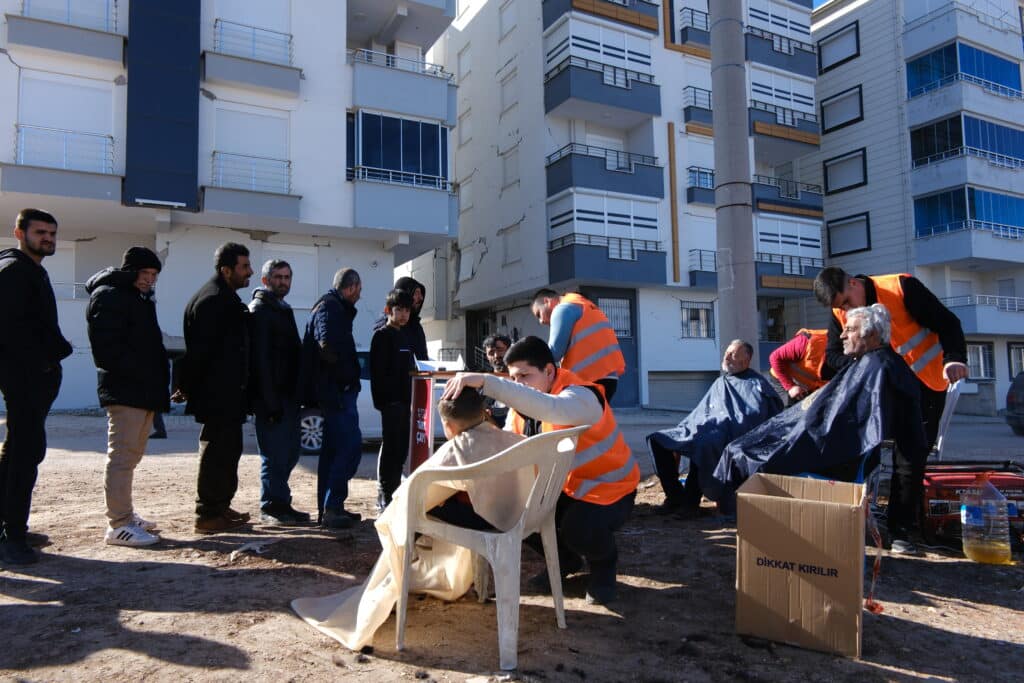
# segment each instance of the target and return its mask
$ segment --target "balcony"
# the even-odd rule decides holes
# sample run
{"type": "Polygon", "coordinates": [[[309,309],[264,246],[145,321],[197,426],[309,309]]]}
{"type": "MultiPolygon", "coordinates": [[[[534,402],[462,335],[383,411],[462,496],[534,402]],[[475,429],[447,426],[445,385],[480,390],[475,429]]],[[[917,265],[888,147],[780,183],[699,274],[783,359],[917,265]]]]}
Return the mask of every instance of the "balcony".
{"type": "Polygon", "coordinates": [[[241,85],[291,95],[298,95],[301,70],[292,66],[292,35],[229,21],[219,18],[214,21],[214,49],[203,53],[203,79],[209,82],[221,82],[233,85],[241,85]]]}
{"type": "Polygon", "coordinates": [[[908,126],[912,127],[957,114],[962,111],[982,113],[998,120],[1013,122],[1024,119],[1024,92],[964,73],[956,73],[908,92],[908,101],[906,106],[908,126]]]}
{"type": "MultiPolygon", "coordinates": [[[[757,295],[762,296],[779,296],[783,297],[804,296],[812,289],[814,277],[823,266],[823,258],[795,256],[763,252],[756,252],[755,257],[755,269],[757,280],[757,295]]],[[[717,256],[714,250],[691,249],[689,253],[689,262],[690,286],[705,288],[717,288],[717,256]]]]}
{"type": "Polygon", "coordinates": [[[122,177],[114,175],[114,139],[109,135],[17,124],[16,128],[15,165],[4,165],[0,185],[0,192],[21,192],[120,201],[122,177]]]}
{"type": "Polygon", "coordinates": [[[663,167],[657,164],[657,157],[635,154],[575,143],[571,143],[546,158],[547,194],[553,196],[564,190],[575,187],[594,189],[627,194],[664,198],[664,180],[663,167]]]}
{"type": "MultiPolygon", "coordinates": [[[[983,10],[985,5],[995,7],[996,3],[973,3],[954,0],[943,4],[932,10],[919,16],[908,16],[912,10],[908,10],[903,31],[903,53],[911,57],[925,53],[942,46],[958,38],[1015,59],[1019,59],[1021,44],[1020,25],[1015,23],[1017,14],[1012,9],[998,17],[983,10]]],[[[914,3],[924,9],[939,3],[914,3]]]]}
{"type": "Polygon", "coordinates": [[[704,135],[709,137],[713,135],[712,92],[709,90],[692,86],[688,86],[683,89],[683,114],[685,129],[688,134],[695,134],[704,135]]]}
{"type": "Polygon", "coordinates": [[[444,122],[448,126],[455,126],[457,119],[457,88],[452,82],[452,75],[439,66],[420,60],[412,60],[381,52],[360,49],[349,52],[349,61],[353,66],[353,105],[358,108],[365,108],[398,113],[444,122]]]}
{"type": "Polygon", "coordinates": [[[678,32],[672,38],[678,40],[678,48],[682,52],[707,59],[711,57],[710,40],[710,23],[708,13],[688,7],[681,7],[677,14],[675,28],[678,32]]]}
{"type": "Polygon", "coordinates": [[[755,174],[752,180],[752,191],[753,207],[755,211],[786,214],[819,219],[823,217],[823,195],[821,186],[763,175],[755,174]]]}
{"type": "Polygon", "coordinates": [[[24,0],[22,15],[6,14],[8,43],[74,54],[80,56],[123,64],[124,36],[117,34],[117,7],[112,0],[68,0],[59,2],[32,0],[24,0]]]}
{"type": "Polygon", "coordinates": [[[1024,159],[995,153],[972,147],[963,146],[930,156],[913,160],[913,171],[911,175],[911,191],[914,196],[924,195],[956,185],[973,184],[990,187],[998,187],[1010,192],[1024,194],[1024,175],[1021,170],[1024,166],[1024,159]]]}
{"type": "Polygon", "coordinates": [[[564,118],[583,119],[606,126],[623,129],[632,127],[661,115],[660,87],[655,83],[652,75],[612,66],[570,55],[546,74],[544,88],[545,113],[564,118]]]}
{"type": "Polygon", "coordinates": [[[446,238],[455,236],[457,228],[458,203],[451,184],[446,178],[435,176],[362,166],[358,166],[349,170],[349,179],[354,181],[355,227],[429,234],[446,238]]]}
{"type": "Polygon", "coordinates": [[[543,29],[545,30],[566,13],[573,10],[586,13],[637,28],[657,33],[659,28],[658,18],[662,10],[657,3],[646,0],[543,0],[543,29]]]}
{"type": "Polygon", "coordinates": [[[715,174],[713,169],[694,166],[689,166],[687,170],[687,203],[715,206],[715,174]]]}
{"type": "Polygon", "coordinates": [[[347,15],[346,38],[349,45],[368,45],[372,42],[388,46],[397,41],[419,46],[425,50],[432,46],[441,36],[456,16],[456,0],[348,0],[346,4],[347,15]]]}
{"type": "Polygon", "coordinates": [[[553,283],[579,279],[597,282],[620,284],[666,284],[666,255],[658,241],[596,235],[574,232],[550,241],[548,251],[549,281],[553,283]]]}
{"type": "Polygon", "coordinates": [[[209,186],[203,187],[203,206],[205,211],[258,215],[298,220],[301,196],[292,195],[291,178],[291,161],[214,151],[212,155],[211,182],[209,186]]]}
{"type": "Polygon", "coordinates": [[[1005,334],[1010,335],[1019,335],[1024,326],[1024,297],[1010,297],[986,295],[969,295],[964,296],[945,298],[941,300],[960,320],[964,333],[968,335],[980,334],[993,335],[1005,334]]]}
{"type": "Polygon", "coordinates": [[[750,133],[754,136],[755,160],[774,166],[793,160],[816,150],[820,142],[818,119],[816,115],[752,99],[749,104],[750,133]]]}
{"type": "Polygon", "coordinates": [[[1024,263],[1024,227],[998,224],[975,220],[968,220],[917,229],[915,236],[915,262],[919,266],[947,265],[956,269],[976,271],[987,271],[998,270],[1024,263]]]}
{"type": "Polygon", "coordinates": [[[748,26],[745,34],[746,60],[812,78],[817,78],[817,56],[815,46],[783,35],[748,26]]]}

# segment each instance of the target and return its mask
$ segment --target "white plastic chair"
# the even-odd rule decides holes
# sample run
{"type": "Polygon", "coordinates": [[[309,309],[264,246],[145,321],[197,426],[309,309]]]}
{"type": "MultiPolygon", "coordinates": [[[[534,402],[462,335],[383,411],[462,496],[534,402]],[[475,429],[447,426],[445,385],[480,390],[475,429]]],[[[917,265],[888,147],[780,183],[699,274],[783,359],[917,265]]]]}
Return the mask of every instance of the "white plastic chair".
{"type": "MultiPolygon", "coordinates": [[[[555,525],[555,510],[558,499],[572,465],[579,436],[589,425],[535,435],[481,462],[460,467],[418,468],[408,480],[407,503],[408,527],[404,552],[404,569],[397,607],[396,648],[403,650],[409,587],[410,568],[416,532],[466,547],[487,560],[494,574],[499,642],[500,668],[508,671],[517,668],[517,652],[519,617],[521,546],[524,538],[537,531],[541,534],[558,627],[566,629],[555,525]],[[506,532],[473,530],[448,524],[426,515],[424,500],[430,483],[442,481],[467,481],[511,472],[534,465],[537,475],[517,525],[506,532]]],[[[481,572],[477,572],[477,593],[483,596],[487,587],[479,585],[481,572]]]]}

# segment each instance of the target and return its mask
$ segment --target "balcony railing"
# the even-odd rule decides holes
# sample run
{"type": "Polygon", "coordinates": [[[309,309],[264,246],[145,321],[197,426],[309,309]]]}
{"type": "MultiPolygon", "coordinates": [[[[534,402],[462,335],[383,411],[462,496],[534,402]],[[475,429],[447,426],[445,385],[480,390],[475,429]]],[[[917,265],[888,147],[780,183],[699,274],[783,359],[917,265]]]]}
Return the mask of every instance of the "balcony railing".
{"type": "Polygon", "coordinates": [[[683,89],[683,107],[695,107],[703,109],[711,110],[712,94],[710,90],[705,89],[693,86],[688,86],[683,89]]]}
{"type": "Polygon", "coordinates": [[[574,233],[549,241],[549,251],[553,251],[567,246],[579,244],[583,245],[607,247],[609,259],[634,261],[638,260],[638,252],[642,251],[661,252],[660,242],[648,240],[644,240],[577,233],[574,233]]]}
{"type": "Polygon", "coordinates": [[[988,13],[978,8],[956,0],[941,5],[924,15],[918,17],[904,24],[904,34],[919,26],[922,26],[947,13],[957,11],[972,15],[981,23],[1004,32],[1019,32],[1019,27],[1005,20],[1006,13],[999,17],[988,13]]]}
{"type": "Polygon", "coordinates": [[[635,7],[644,5],[657,7],[658,3],[651,0],[604,0],[607,2],[625,7],[635,7]]]}
{"type": "Polygon", "coordinates": [[[759,174],[753,175],[753,182],[774,187],[778,189],[780,197],[795,199],[799,198],[801,192],[806,192],[822,194],[822,188],[818,185],[805,183],[759,174]]]}
{"type": "Polygon", "coordinates": [[[117,0],[23,0],[23,16],[77,26],[107,32],[117,32],[117,0]]]}
{"type": "Polygon", "coordinates": [[[685,28],[693,28],[704,31],[710,31],[709,13],[685,7],[680,9],[678,16],[679,16],[678,27],[681,30],[685,28]]]}
{"type": "Polygon", "coordinates": [[[430,63],[423,60],[410,59],[382,52],[364,49],[359,49],[348,52],[354,62],[370,64],[433,76],[448,80],[452,79],[452,74],[444,70],[442,66],[430,63]]]}
{"type": "Polygon", "coordinates": [[[108,174],[113,174],[114,143],[113,137],[108,135],[18,124],[16,128],[16,164],[108,174]]]}
{"type": "Polygon", "coordinates": [[[1024,227],[971,219],[969,220],[957,221],[931,226],[915,228],[916,238],[925,238],[937,235],[968,230],[991,232],[996,237],[1003,239],[1024,240],[1024,227]]]}
{"type": "Polygon", "coordinates": [[[214,50],[221,53],[277,64],[291,65],[293,53],[291,34],[251,26],[218,18],[214,23],[214,50]]]}
{"type": "Polygon", "coordinates": [[[1001,311],[1012,312],[1024,312],[1024,297],[1017,297],[986,295],[967,295],[963,296],[949,297],[941,299],[943,304],[950,307],[980,305],[981,306],[992,306],[1001,311]]]}
{"type": "Polygon", "coordinates": [[[573,154],[604,158],[607,170],[632,173],[636,164],[658,166],[657,158],[653,156],[637,154],[576,143],[571,143],[566,145],[546,158],[546,165],[550,165],[563,158],[573,154]]]}
{"type": "Polygon", "coordinates": [[[451,192],[452,188],[450,181],[442,177],[418,173],[406,172],[380,168],[361,166],[357,166],[349,170],[348,177],[352,179],[389,184],[408,185],[428,189],[441,190],[451,192]]]}
{"type": "Polygon", "coordinates": [[[811,53],[816,53],[816,49],[814,45],[804,42],[779,34],[757,28],[752,26],[747,26],[747,33],[763,39],[772,41],[773,50],[790,55],[794,55],[794,50],[799,49],[811,53]]]}
{"type": "Polygon", "coordinates": [[[930,164],[953,158],[958,158],[964,156],[972,156],[984,159],[993,165],[1015,169],[1024,167],[1024,159],[1012,156],[1000,154],[974,147],[962,146],[925,157],[921,157],[913,160],[913,168],[918,168],[930,164]]]}
{"type": "Polygon", "coordinates": [[[291,162],[287,160],[237,154],[214,151],[212,157],[212,185],[216,187],[238,189],[250,191],[283,194],[291,194],[291,162]]]}
{"type": "MultiPolygon", "coordinates": [[[[756,252],[755,261],[761,263],[782,264],[784,273],[792,275],[803,275],[804,267],[823,268],[823,259],[812,257],[793,256],[763,252],[756,252]]],[[[716,252],[712,250],[696,249],[691,249],[689,253],[690,259],[690,270],[701,272],[717,272],[717,259],[716,252]]]]}
{"type": "Polygon", "coordinates": [[[717,272],[717,257],[716,252],[712,250],[696,249],[691,249],[689,253],[689,270],[693,272],[717,272]]]}
{"type": "Polygon", "coordinates": [[[545,82],[549,81],[571,66],[582,68],[602,73],[605,84],[629,89],[633,80],[649,84],[654,84],[654,78],[651,74],[647,74],[602,63],[576,56],[569,56],[545,74],[545,82]]]}
{"type": "Polygon", "coordinates": [[[1024,98],[1022,91],[966,73],[957,72],[918,87],[908,91],[908,100],[949,85],[956,82],[966,82],[976,85],[993,94],[1006,98],[1019,100],[1024,98]]]}
{"type": "Polygon", "coordinates": [[[691,166],[687,168],[688,182],[688,187],[702,188],[711,190],[715,190],[715,173],[713,169],[695,166],[691,166]]]}
{"type": "Polygon", "coordinates": [[[818,124],[818,119],[815,114],[804,112],[757,100],[751,99],[750,106],[755,109],[769,112],[775,114],[777,123],[788,126],[795,127],[799,121],[806,121],[814,124],[818,124]]]}

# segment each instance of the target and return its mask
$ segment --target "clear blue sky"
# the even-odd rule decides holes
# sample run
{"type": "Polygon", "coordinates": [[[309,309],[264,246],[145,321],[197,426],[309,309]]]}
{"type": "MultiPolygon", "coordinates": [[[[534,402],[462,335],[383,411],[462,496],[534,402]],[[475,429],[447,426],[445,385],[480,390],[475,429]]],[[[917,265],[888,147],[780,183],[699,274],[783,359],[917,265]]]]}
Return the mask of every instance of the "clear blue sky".
{"type": "Polygon", "coordinates": [[[814,0],[814,8],[816,8],[825,3],[828,0],[814,0]]]}

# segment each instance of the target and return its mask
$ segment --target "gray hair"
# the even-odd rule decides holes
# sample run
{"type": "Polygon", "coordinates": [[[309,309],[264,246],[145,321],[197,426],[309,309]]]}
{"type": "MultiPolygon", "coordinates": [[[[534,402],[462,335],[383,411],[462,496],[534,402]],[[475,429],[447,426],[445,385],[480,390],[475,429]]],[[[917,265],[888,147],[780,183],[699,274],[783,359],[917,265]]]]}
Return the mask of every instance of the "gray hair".
{"type": "Polygon", "coordinates": [[[287,268],[291,271],[292,269],[290,265],[287,261],[280,259],[270,259],[264,263],[261,269],[261,278],[268,278],[273,271],[283,268],[287,268]]]}
{"type": "Polygon", "coordinates": [[[346,267],[338,270],[333,279],[333,288],[339,292],[352,286],[360,282],[360,277],[358,273],[355,269],[346,267]]]}
{"type": "Polygon", "coordinates": [[[740,339],[734,339],[727,345],[727,349],[732,346],[737,345],[744,347],[748,354],[748,355],[752,360],[754,351],[752,345],[744,340],[740,339]]]}
{"type": "Polygon", "coordinates": [[[866,336],[877,332],[883,345],[890,343],[891,335],[891,318],[890,313],[884,305],[877,303],[870,306],[855,308],[847,312],[847,321],[857,317],[862,319],[861,333],[866,336]]]}

